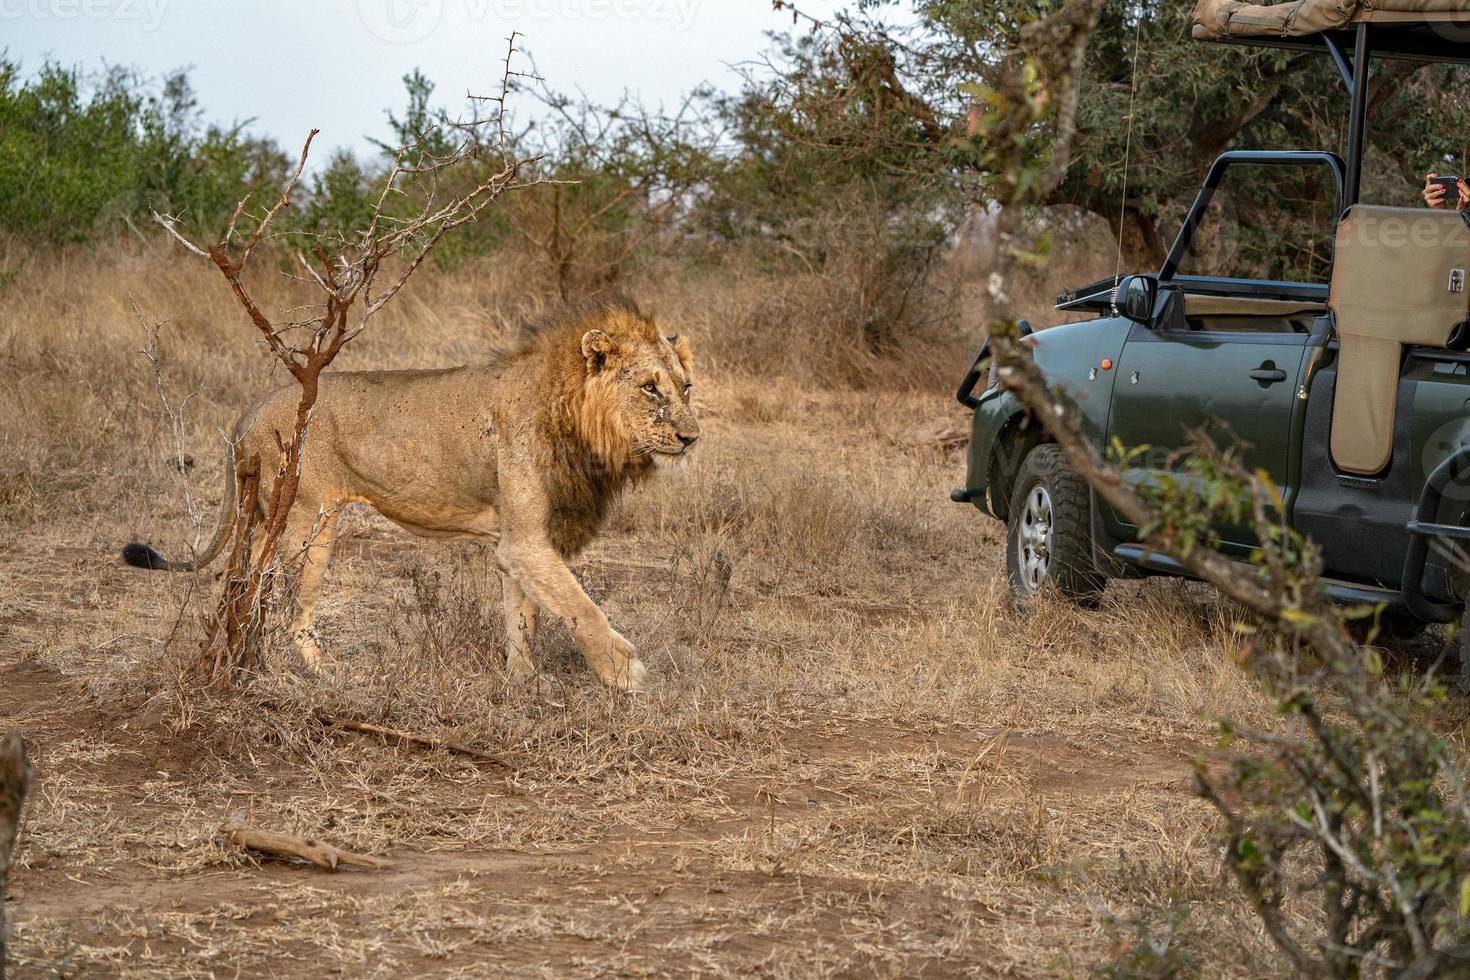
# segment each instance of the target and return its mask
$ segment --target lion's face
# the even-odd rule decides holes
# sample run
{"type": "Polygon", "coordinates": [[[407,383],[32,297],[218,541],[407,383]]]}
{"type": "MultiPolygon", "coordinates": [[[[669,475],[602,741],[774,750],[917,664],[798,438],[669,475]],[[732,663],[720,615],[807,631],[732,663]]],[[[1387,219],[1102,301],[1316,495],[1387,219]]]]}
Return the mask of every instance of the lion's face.
{"type": "Polygon", "coordinates": [[[600,330],[590,330],[582,337],[582,350],[589,368],[588,391],[596,391],[604,410],[615,417],[620,443],[626,446],[627,457],[631,460],[681,456],[687,453],[701,434],[699,420],[691,405],[692,381],[692,359],[688,340],[677,335],[666,337],[641,331],[635,336],[623,335],[615,338],[600,330]]]}

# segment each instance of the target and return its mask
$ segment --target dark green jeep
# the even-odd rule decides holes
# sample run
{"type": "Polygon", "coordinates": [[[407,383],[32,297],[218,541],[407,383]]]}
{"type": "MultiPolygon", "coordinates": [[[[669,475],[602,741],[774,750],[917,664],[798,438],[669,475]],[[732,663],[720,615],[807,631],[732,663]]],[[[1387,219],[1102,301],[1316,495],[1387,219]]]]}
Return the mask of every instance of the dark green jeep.
{"type": "MultiPolygon", "coordinates": [[[[1283,491],[1286,521],[1321,546],[1329,592],[1345,601],[1385,603],[1394,613],[1421,622],[1448,622],[1462,615],[1470,587],[1462,552],[1470,533],[1470,219],[1456,211],[1360,204],[1359,191],[1371,63],[1396,58],[1470,63],[1470,46],[1442,14],[1394,11],[1416,0],[1312,0],[1261,8],[1220,0],[1205,0],[1197,11],[1196,34],[1216,40],[1320,50],[1334,59],[1351,93],[1346,161],[1331,152],[1229,152],[1216,160],[1157,273],[1105,280],[1060,297],[1057,306],[1080,319],[1030,335],[1036,363],[1079,406],[1087,434],[1099,445],[1151,446],[1129,475],[1140,482],[1153,478],[1187,446],[1188,432],[1220,419],[1243,442],[1245,465],[1266,470],[1283,491]],[[1296,9],[1286,25],[1247,14],[1296,9]],[[1290,211],[1291,227],[1264,225],[1259,218],[1290,211]],[[1260,198],[1285,193],[1293,200],[1289,209],[1260,198]]],[[[1139,546],[1135,529],[1095,495],[988,369],[984,348],[957,393],[974,414],[965,486],[952,495],[1007,523],[1007,562],[1011,587],[1026,596],[1046,586],[1072,599],[1092,599],[1111,576],[1182,573],[1177,562],[1139,546]]],[[[1245,559],[1255,542],[1247,528],[1219,527],[1222,551],[1245,559]]]]}

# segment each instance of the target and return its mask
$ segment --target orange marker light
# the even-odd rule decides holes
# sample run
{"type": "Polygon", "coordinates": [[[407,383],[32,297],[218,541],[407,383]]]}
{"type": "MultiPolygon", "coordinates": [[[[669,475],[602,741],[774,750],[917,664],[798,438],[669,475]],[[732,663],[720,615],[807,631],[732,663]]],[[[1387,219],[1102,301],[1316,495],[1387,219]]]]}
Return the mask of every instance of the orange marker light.
{"type": "Polygon", "coordinates": [[[1105,358],[1100,363],[1101,370],[1111,370],[1113,366],[1113,360],[1105,358]]]}

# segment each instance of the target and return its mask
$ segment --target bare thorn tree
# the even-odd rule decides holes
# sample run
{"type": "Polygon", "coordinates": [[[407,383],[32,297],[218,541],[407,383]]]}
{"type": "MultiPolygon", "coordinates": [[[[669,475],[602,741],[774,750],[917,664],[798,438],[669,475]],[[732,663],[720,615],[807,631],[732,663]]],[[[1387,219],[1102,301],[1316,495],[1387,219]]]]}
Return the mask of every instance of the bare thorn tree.
{"type": "Polygon", "coordinates": [[[265,462],[254,456],[236,462],[238,512],[223,587],[197,662],[200,674],[213,686],[227,686],[259,661],[262,607],[279,564],[273,559],[296,495],[302,454],[307,440],[321,374],[398,292],[451,230],[477,219],[505,192],[535,181],[524,176],[537,158],[518,156],[507,128],[507,98],[521,72],[512,69],[518,33],[509,38],[498,90],[493,96],[472,96],[466,118],[440,121],[436,140],[422,138],[396,151],[367,221],[357,230],[329,235],[276,231],[275,222],[294,202],[317,129],[308,135],[295,168],[274,204],[252,216],[248,199],[240,201],[218,241],[198,245],[181,232],[176,217],[154,213],[155,219],[190,252],[212,261],[273,355],[301,387],[293,430],[276,434],[279,458],[265,462]],[[290,240],[297,273],[290,278],[313,293],[315,299],[271,315],[255,300],[244,272],[255,250],[269,239],[290,240]],[[265,501],[263,519],[257,512],[256,499],[265,501]]]}

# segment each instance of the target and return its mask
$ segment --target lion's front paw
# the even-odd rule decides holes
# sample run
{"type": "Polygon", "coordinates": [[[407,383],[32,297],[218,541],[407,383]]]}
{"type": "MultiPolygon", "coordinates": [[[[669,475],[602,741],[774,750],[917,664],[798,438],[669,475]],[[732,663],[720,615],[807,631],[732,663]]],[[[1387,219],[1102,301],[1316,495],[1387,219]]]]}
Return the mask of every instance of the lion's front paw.
{"type": "Polygon", "coordinates": [[[610,631],[608,661],[597,669],[598,676],[607,686],[630,692],[645,691],[648,674],[647,668],[636,654],[636,649],[631,642],[615,631],[610,631]]]}
{"type": "Polygon", "coordinates": [[[626,682],[623,689],[632,692],[641,692],[646,690],[647,685],[648,671],[645,664],[637,658],[631,658],[626,667],[626,682]]]}

